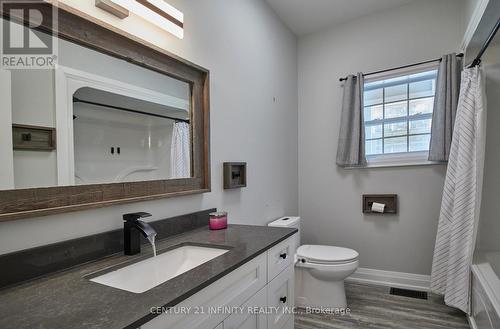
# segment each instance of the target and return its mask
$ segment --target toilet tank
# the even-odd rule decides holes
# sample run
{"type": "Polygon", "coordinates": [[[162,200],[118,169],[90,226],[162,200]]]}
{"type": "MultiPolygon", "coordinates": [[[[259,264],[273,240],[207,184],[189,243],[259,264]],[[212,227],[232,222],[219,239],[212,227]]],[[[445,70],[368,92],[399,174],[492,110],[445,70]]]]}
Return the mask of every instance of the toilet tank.
{"type": "Polygon", "coordinates": [[[299,232],[294,235],[295,243],[295,249],[299,247],[300,246],[300,217],[289,216],[285,216],[285,217],[280,218],[273,221],[268,224],[268,226],[277,227],[298,228],[299,232]]]}

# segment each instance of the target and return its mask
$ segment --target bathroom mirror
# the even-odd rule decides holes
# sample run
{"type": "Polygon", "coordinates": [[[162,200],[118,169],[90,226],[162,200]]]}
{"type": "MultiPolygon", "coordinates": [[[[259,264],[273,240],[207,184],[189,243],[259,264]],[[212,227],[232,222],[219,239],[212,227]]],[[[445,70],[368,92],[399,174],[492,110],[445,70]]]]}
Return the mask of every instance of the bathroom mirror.
{"type": "MultiPolygon", "coordinates": [[[[51,45],[51,53],[56,63],[13,66],[3,64],[0,73],[0,92],[2,96],[0,154],[2,159],[0,178],[0,220],[9,220],[155,198],[206,192],[210,190],[209,163],[209,135],[208,70],[202,68],[145,43],[133,40],[115,30],[109,29],[66,10],[59,9],[47,3],[29,4],[43,19],[33,23],[30,15],[22,15],[23,7],[7,11],[3,6],[1,27],[11,34],[11,44],[16,36],[29,36],[30,40],[51,45]]],[[[16,54],[17,58],[26,58],[25,54],[16,54]]]]}

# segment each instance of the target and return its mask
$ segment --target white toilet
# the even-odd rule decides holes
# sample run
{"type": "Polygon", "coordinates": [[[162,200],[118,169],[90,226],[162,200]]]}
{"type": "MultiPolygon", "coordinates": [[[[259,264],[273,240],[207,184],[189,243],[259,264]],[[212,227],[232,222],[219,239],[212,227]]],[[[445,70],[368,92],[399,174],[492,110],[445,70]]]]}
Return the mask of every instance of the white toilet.
{"type": "MultiPolygon", "coordinates": [[[[358,259],[359,255],[357,251],[351,249],[333,246],[319,245],[304,245],[300,246],[300,231],[296,236],[296,256],[295,305],[301,307],[308,307],[338,309],[347,307],[344,284],[344,280],[356,270],[359,264],[358,259]]],[[[269,226],[280,227],[287,227],[300,229],[300,217],[283,217],[268,224],[269,226]]]]}

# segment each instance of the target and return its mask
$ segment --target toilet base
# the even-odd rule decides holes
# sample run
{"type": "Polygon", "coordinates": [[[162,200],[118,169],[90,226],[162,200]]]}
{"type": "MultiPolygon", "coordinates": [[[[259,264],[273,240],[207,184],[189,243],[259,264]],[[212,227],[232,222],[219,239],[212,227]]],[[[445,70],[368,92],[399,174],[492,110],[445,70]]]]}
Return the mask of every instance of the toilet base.
{"type": "Polygon", "coordinates": [[[344,269],[339,267],[334,271],[328,271],[311,268],[297,266],[295,272],[296,273],[295,284],[296,306],[304,308],[309,307],[323,309],[329,309],[329,311],[333,311],[345,309],[347,305],[344,283],[344,279],[355,271],[358,265],[357,261],[354,263],[344,265],[344,269]]]}
{"type": "Polygon", "coordinates": [[[307,270],[296,268],[296,275],[302,275],[302,278],[296,278],[296,307],[308,308],[307,307],[323,309],[343,309],[347,307],[346,295],[345,294],[344,280],[336,281],[321,281],[312,276],[307,270]]]}

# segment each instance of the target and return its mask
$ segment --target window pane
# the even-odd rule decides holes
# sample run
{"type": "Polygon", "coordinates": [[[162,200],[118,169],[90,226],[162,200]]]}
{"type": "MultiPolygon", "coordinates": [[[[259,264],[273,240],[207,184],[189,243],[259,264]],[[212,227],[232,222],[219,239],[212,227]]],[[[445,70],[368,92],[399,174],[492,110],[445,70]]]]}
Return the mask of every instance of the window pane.
{"type": "Polygon", "coordinates": [[[437,69],[435,70],[428,71],[416,73],[409,76],[410,79],[419,78],[423,78],[436,79],[437,77],[437,69]]]}
{"type": "Polygon", "coordinates": [[[421,151],[428,151],[429,147],[434,97],[436,86],[437,69],[390,78],[384,80],[372,81],[365,84],[364,103],[364,114],[366,143],[366,155],[375,155],[387,153],[403,153],[421,151]]]}
{"type": "Polygon", "coordinates": [[[415,100],[410,100],[409,103],[409,115],[423,114],[428,113],[432,113],[433,109],[434,97],[430,97],[430,98],[419,99],[415,100]]]}
{"type": "Polygon", "coordinates": [[[407,138],[406,136],[404,137],[390,138],[384,139],[384,153],[394,153],[407,152],[407,138]]]}
{"type": "Polygon", "coordinates": [[[407,133],[407,124],[406,120],[401,122],[389,123],[384,124],[384,136],[386,137],[397,136],[406,135],[407,133]]]}
{"type": "Polygon", "coordinates": [[[383,87],[383,82],[385,81],[381,80],[383,81],[366,82],[364,85],[364,87],[367,91],[368,90],[378,89],[383,87]]]}
{"type": "Polygon", "coordinates": [[[408,85],[404,84],[402,85],[398,85],[386,88],[385,89],[385,102],[389,102],[403,100],[407,98],[407,86],[408,85]]]}
{"type": "Polygon", "coordinates": [[[435,92],[435,81],[433,78],[432,80],[428,80],[411,83],[409,85],[409,98],[425,97],[430,96],[434,96],[435,92]]]}
{"type": "Polygon", "coordinates": [[[385,117],[386,119],[398,117],[403,117],[407,116],[407,103],[405,100],[404,102],[400,102],[388,104],[385,107],[385,117]]]}
{"type": "Polygon", "coordinates": [[[425,119],[421,120],[410,120],[409,123],[409,133],[411,134],[415,134],[430,133],[431,131],[431,125],[432,119],[425,119]]]}
{"type": "Polygon", "coordinates": [[[366,121],[370,121],[379,119],[383,119],[383,106],[381,105],[377,105],[379,106],[368,106],[364,108],[364,120],[366,121]]]}
{"type": "Polygon", "coordinates": [[[383,89],[376,89],[374,90],[369,90],[364,92],[364,106],[367,106],[375,104],[381,104],[383,101],[383,89]]]}
{"type": "Polygon", "coordinates": [[[377,139],[379,140],[372,140],[366,141],[365,145],[366,151],[365,149],[366,155],[369,155],[382,154],[382,139],[377,139]]]}
{"type": "Polygon", "coordinates": [[[370,139],[381,138],[382,136],[382,124],[377,124],[379,125],[367,125],[365,128],[365,137],[366,139],[370,139]]]}
{"type": "Polygon", "coordinates": [[[428,135],[409,136],[409,150],[410,152],[423,151],[428,151],[429,149],[430,138],[430,134],[428,135]]]}
{"type": "Polygon", "coordinates": [[[390,84],[406,84],[408,80],[408,76],[401,76],[397,77],[388,79],[382,81],[385,85],[390,84]]]}

